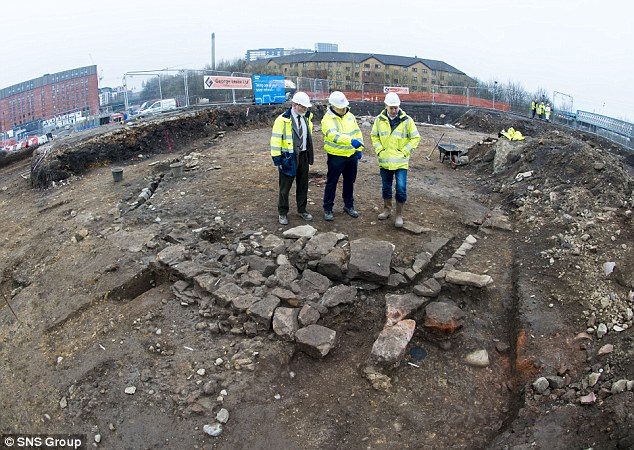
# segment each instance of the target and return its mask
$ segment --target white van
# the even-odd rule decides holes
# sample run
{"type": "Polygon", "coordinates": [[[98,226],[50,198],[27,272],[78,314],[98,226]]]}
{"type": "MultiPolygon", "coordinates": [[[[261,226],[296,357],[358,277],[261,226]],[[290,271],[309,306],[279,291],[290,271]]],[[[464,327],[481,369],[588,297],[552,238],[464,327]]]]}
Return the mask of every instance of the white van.
{"type": "Polygon", "coordinates": [[[177,107],[176,99],[172,98],[170,99],[165,99],[156,101],[151,104],[144,109],[139,110],[136,116],[138,117],[149,116],[176,109],[177,107]]]}

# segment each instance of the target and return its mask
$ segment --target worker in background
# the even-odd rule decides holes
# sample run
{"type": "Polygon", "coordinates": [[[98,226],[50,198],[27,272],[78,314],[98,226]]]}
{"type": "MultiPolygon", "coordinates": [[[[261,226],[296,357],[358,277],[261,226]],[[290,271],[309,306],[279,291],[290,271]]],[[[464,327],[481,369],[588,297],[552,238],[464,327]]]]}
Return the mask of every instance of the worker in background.
{"type": "Polygon", "coordinates": [[[343,175],[343,193],[344,211],[354,219],[360,215],[354,207],[354,185],[357,174],[358,162],[362,157],[362,150],[363,144],[362,135],[355,117],[350,111],[348,100],[341,91],[333,91],[328,98],[329,106],[321,122],[321,127],[324,138],[324,149],[327,154],[327,177],[323,200],[324,218],[328,222],[334,220],[333,208],[338,180],[343,175]]]}
{"type": "Polygon", "coordinates": [[[396,179],[396,210],[395,227],[403,227],[403,208],[407,198],[407,178],[410,155],[418,147],[420,140],[420,135],[416,128],[413,119],[400,109],[400,100],[397,94],[392,92],[385,96],[385,108],[375,120],[371,133],[372,142],[377,155],[382,183],[382,196],[384,203],[384,209],[378,216],[378,220],[385,220],[391,216],[392,202],[392,190],[393,180],[396,179]]]}
{"type": "Polygon", "coordinates": [[[531,101],[531,107],[530,105],[531,111],[531,118],[534,119],[536,114],[537,103],[536,100],[532,100],[534,101],[531,101]]]}
{"type": "Polygon", "coordinates": [[[279,175],[278,220],[281,225],[288,225],[289,195],[294,180],[296,183],[296,199],[298,215],[307,221],[311,221],[313,217],[306,209],[307,203],[309,165],[314,164],[314,158],[312,134],[313,127],[312,120],[312,113],[307,110],[312,106],[307,94],[303,92],[297,92],[293,95],[291,108],[276,118],[272,130],[270,145],[271,154],[273,162],[278,169],[279,175]]]}
{"type": "Polygon", "coordinates": [[[537,113],[540,120],[543,120],[545,111],[545,106],[543,101],[541,101],[537,107],[537,113]]]}
{"type": "Polygon", "coordinates": [[[548,103],[546,103],[544,110],[545,117],[546,121],[550,122],[551,108],[550,104],[548,103]]]}

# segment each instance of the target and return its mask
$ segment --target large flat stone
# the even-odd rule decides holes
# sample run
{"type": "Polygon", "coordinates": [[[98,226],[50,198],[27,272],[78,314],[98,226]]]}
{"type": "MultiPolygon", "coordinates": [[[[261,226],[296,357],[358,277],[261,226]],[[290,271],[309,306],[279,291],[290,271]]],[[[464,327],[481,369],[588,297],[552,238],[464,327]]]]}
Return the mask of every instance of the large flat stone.
{"type": "Polygon", "coordinates": [[[279,282],[283,286],[287,286],[298,277],[299,273],[295,267],[291,265],[283,265],[278,267],[275,271],[275,275],[279,282]]]}
{"type": "Polygon", "coordinates": [[[179,277],[187,280],[191,280],[195,277],[205,272],[206,268],[203,266],[193,261],[187,260],[172,265],[173,269],[179,277]]]}
{"type": "Polygon", "coordinates": [[[271,294],[279,298],[279,299],[288,303],[299,303],[299,296],[290,290],[277,287],[279,288],[272,289],[271,294]]]}
{"type": "Polygon", "coordinates": [[[243,311],[247,310],[249,308],[258,301],[261,299],[250,294],[246,294],[233,298],[231,302],[233,307],[238,310],[243,311]]]}
{"type": "Polygon", "coordinates": [[[298,283],[301,289],[301,294],[304,298],[315,292],[322,294],[326,292],[331,285],[331,281],[326,277],[318,273],[308,269],[307,269],[302,273],[302,278],[298,283]]]}
{"type": "Polygon", "coordinates": [[[254,270],[250,270],[245,274],[242,275],[240,279],[241,286],[246,288],[250,287],[254,287],[263,285],[266,281],[266,280],[259,271],[254,270]]]}
{"type": "Polygon", "coordinates": [[[425,242],[422,247],[423,251],[427,252],[433,258],[444,246],[448,244],[452,237],[448,237],[439,235],[432,235],[429,241],[425,242]]]}
{"type": "Polygon", "coordinates": [[[391,326],[407,318],[411,314],[416,311],[428,301],[425,297],[421,297],[411,293],[402,295],[390,294],[385,295],[386,309],[386,326],[391,326]]]}
{"type": "Polygon", "coordinates": [[[255,303],[248,308],[247,314],[257,322],[265,326],[267,329],[271,327],[271,320],[275,310],[280,305],[280,300],[274,296],[267,296],[267,297],[255,303]]]}
{"type": "Polygon", "coordinates": [[[299,328],[298,315],[300,310],[296,308],[277,307],[275,310],[273,318],[273,329],[276,334],[286,340],[291,340],[294,338],[295,334],[299,328]]]}
{"type": "Polygon", "coordinates": [[[264,249],[272,249],[284,244],[284,240],[275,235],[271,234],[269,234],[262,240],[261,245],[264,249]]]}
{"type": "Polygon", "coordinates": [[[357,292],[357,288],[353,286],[341,285],[336,285],[327,290],[324,294],[322,298],[319,303],[324,306],[329,308],[336,306],[340,304],[346,304],[353,303],[356,297],[357,292]]]}
{"type": "Polygon", "coordinates": [[[234,283],[227,283],[212,292],[212,296],[217,300],[224,306],[228,305],[230,303],[237,297],[245,295],[246,293],[244,290],[234,283]]]}
{"type": "Polygon", "coordinates": [[[296,332],[295,337],[299,350],[300,350],[315,358],[322,358],[326,356],[336,343],[336,332],[328,328],[318,325],[309,325],[308,327],[302,328],[296,332]]]}
{"type": "Polygon", "coordinates": [[[406,348],[414,333],[416,324],[414,320],[408,319],[396,323],[394,326],[385,326],[377,339],[374,343],[372,349],[372,356],[382,363],[393,364],[400,360],[406,348]]]}
{"type": "Polygon", "coordinates": [[[305,327],[316,323],[320,319],[321,315],[317,308],[309,304],[305,304],[301,309],[298,316],[298,319],[301,325],[305,327]]]}
{"type": "Polygon", "coordinates": [[[424,233],[422,232],[427,232],[431,231],[431,229],[423,227],[422,226],[409,221],[404,221],[403,228],[404,229],[409,232],[418,235],[424,233]]]}
{"type": "Polygon", "coordinates": [[[194,281],[198,287],[204,291],[211,293],[216,290],[217,286],[218,278],[210,274],[202,274],[194,277],[194,281]]]}
{"type": "Polygon", "coordinates": [[[454,333],[460,328],[462,327],[462,319],[464,316],[464,312],[459,308],[452,304],[444,302],[434,302],[427,305],[425,309],[426,316],[424,322],[424,327],[430,331],[440,336],[448,336],[454,333]]]}
{"type": "Polygon", "coordinates": [[[428,266],[431,261],[431,255],[427,252],[422,252],[415,256],[414,262],[412,266],[412,270],[417,273],[421,272],[428,266]]]}
{"type": "Polygon", "coordinates": [[[246,258],[246,262],[247,261],[251,270],[255,270],[260,272],[264,277],[268,277],[274,273],[278,265],[272,260],[255,255],[251,255],[246,258]]]}
{"type": "Polygon", "coordinates": [[[347,271],[347,255],[344,249],[340,247],[335,247],[326,255],[321,258],[317,267],[317,271],[322,274],[333,280],[343,280],[345,272],[347,271]]]}
{"type": "Polygon", "coordinates": [[[403,275],[399,273],[391,273],[386,284],[390,287],[393,288],[397,288],[403,286],[410,284],[409,283],[406,277],[403,275]]]}
{"type": "Polygon", "coordinates": [[[445,276],[445,280],[449,283],[459,285],[474,286],[480,288],[485,287],[493,282],[492,276],[486,275],[480,275],[469,272],[464,272],[456,270],[450,270],[445,276]]]}
{"type": "Polygon", "coordinates": [[[352,279],[362,279],[373,282],[385,284],[388,280],[390,275],[390,268],[394,247],[392,243],[385,241],[380,241],[367,238],[363,238],[350,242],[350,260],[348,266],[348,276],[352,279]]]}
{"type": "Polygon", "coordinates": [[[297,239],[303,237],[311,238],[313,236],[317,233],[316,229],[310,225],[301,225],[303,226],[298,226],[287,230],[282,233],[285,238],[292,238],[297,239]]]}
{"type": "Polygon", "coordinates": [[[418,285],[413,288],[413,292],[417,295],[431,298],[436,297],[440,294],[442,287],[438,281],[434,278],[430,278],[425,280],[422,284],[418,285]]]}
{"type": "Polygon", "coordinates": [[[330,252],[340,239],[345,238],[345,235],[333,232],[327,232],[325,233],[319,233],[313,236],[307,243],[304,248],[308,257],[311,259],[318,259],[330,252]]]}
{"type": "Polygon", "coordinates": [[[172,245],[168,246],[161,251],[157,255],[157,261],[162,264],[167,266],[171,266],[185,260],[189,254],[184,245],[177,244],[179,245],[172,245]]]}

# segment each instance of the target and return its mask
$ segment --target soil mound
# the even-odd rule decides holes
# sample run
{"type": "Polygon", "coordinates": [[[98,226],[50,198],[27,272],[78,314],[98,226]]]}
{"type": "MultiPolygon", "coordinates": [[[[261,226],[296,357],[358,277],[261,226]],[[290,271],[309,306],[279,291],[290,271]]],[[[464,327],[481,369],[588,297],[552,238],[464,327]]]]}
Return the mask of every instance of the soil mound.
{"type": "Polygon", "coordinates": [[[633,170],[624,157],[616,155],[605,149],[593,146],[569,134],[555,130],[549,130],[537,138],[528,137],[525,141],[511,142],[503,138],[492,145],[484,145],[476,144],[469,152],[472,161],[479,172],[490,176],[488,182],[498,187],[503,192],[509,194],[510,201],[526,193],[528,187],[536,195],[548,195],[553,192],[567,202],[575,201],[576,205],[573,210],[594,204],[613,207],[625,207],[631,204],[634,187],[633,170]]]}
{"type": "Polygon", "coordinates": [[[538,138],[543,138],[554,130],[576,138],[587,143],[592,147],[599,147],[621,156],[632,159],[632,152],[616,143],[597,135],[583,131],[577,130],[557,124],[553,123],[498,111],[492,111],[480,109],[471,109],[466,112],[455,122],[455,126],[459,128],[494,134],[498,134],[502,131],[512,127],[521,132],[524,136],[538,138]]]}
{"type": "Polygon", "coordinates": [[[33,187],[46,188],[51,182],[63,180],[71,176],[84,173],[91,168],[128,160],[140,154],[170,153],[179,151],[192,142],[208,137],[213,139],[222,131],[263,124],[270,124],[276,116],[282,112],[283,108],[274,106],[241,106],[222,109],[207,109],[200,111],[188,112],[165,118],[156,119],[128,126],[87,138],[81,137],[66,139],[41,147],[34,153],[31,164],[31,183],[33,187]]]}

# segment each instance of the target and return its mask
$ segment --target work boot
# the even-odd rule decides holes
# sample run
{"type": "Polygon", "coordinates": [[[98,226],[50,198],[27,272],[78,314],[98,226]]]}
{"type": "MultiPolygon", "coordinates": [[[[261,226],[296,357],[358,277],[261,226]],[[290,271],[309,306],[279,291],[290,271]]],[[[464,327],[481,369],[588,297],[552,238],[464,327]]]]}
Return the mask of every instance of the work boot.
{"type": "Polygon", "coordinates": [[[396,212],[395,227],[399,228],[403,227],[403,215],[402,217],[404,203],[397,202],[396,205],[396,212]]]}
{"type": "Polygon", "coordinates": [[[325,211],[324,216],[324,220],[328,221],[332,221],[334,220],[334,216],[332,211],[325,211]]]}
{"type": "Polygon", "coordinates": [[[278,219],[280,224],[283,225],[288,225],[288,223],[289,223],[286,215],[279,215],[279,217],[278,219]]]}
{"type": "Polygon", "coordinates": [[[306,221],[312,221],[313,219],[313,215],[307,212],[299,212],[298,215],[304,219],[306,221]]]}
{"type": "Polygon", "coordinates": [[[380,220],[384,220],[390,217],[391,216],[392,200],[390,199],[385,199],[384,202],[384,210],[378,215],[378,219],[380,220]]]}
{"type": "Polygon", "coordinates": [[[359,213],[352,207],[351,208],[343,207],[344,211],[352,217],[354,218],[358,218],[359,217],[359,213]]]}

